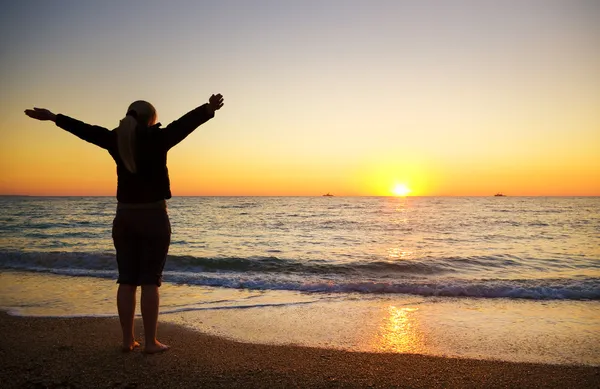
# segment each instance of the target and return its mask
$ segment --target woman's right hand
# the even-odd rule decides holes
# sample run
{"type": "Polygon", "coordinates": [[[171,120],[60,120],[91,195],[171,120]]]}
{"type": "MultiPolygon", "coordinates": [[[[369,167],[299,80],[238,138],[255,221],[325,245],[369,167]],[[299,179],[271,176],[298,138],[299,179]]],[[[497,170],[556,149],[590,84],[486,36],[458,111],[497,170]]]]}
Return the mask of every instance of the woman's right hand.
{"type": "Polygon", "coordinates": [[[45,121],[55,121],[56,117],[56,115],[50,111],[46,109],[42,108],[32,108],[34,109],[29,109],[25,110],[25,114],[30,117],[38,120],[45,121]]]}
{"type": "Polygon", "coordinates": [[[208,103],[210,108],[214,111],[218,110],[222,107],[224,103],[223,100],[223,96],[220,94],[214,95],[213,93],[209,99],[208,103]]]}

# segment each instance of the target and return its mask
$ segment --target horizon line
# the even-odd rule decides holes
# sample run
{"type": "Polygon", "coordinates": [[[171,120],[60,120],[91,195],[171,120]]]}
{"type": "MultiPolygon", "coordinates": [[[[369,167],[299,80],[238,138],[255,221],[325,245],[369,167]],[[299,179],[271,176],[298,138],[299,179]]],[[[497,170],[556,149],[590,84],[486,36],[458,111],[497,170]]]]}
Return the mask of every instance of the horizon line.
{"type": "MultiPolygon", "coordinates": [[[[170,198],[187,197],[336,197],[340,198],[357,197],[379,197],[402,198],[441,197],[498,197],[493,194],[488,195],[409,195],[405,196],[387,195],[334,195],[330,196],[322,195],[175,195],[170,198]]],[[[54,195],[50,194],[46,195],[38,194],[0,194],[0,197],[111,197],[116,198],[116,195],[63,195],[54,195]]],[[[600,194],[584,195],[571,194],[569,195],[504,195],[500,197],[600,197],[600,194]]]]}

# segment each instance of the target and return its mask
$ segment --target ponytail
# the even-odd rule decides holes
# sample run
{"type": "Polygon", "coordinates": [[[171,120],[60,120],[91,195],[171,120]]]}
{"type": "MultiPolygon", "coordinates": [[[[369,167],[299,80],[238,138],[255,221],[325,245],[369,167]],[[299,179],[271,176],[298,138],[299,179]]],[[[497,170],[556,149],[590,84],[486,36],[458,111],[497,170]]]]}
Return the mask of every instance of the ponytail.
{"type": "Polygon", "coordinates": [[[136,173],[137,169],[136,164],[135,146],[136,142],[136,134],[137,120],[132,115],[128,115],[121,120],[119,125],[116,129],[118,151],[119,155],[125,166],[130,173],[136,173]]]}
{"type": "Polygon", "coordinates": [[[156,124],[157,116],[155,108],[149,103],[142,100],[138,100],[131,104],[128,109],[127,115],[121,120],[119,125],[116,129],[118,151],[119,155],[125,166],[130,173],[137,173],[136,158],[136,131],[138,124],[145,128],[156,124]]]}

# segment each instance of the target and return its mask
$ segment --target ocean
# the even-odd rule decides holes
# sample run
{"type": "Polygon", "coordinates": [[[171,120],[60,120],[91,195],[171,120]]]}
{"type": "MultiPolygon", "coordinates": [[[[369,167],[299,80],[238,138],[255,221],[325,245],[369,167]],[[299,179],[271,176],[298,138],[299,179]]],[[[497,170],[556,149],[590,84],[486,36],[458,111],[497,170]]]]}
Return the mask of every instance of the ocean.
{"type": "MultiPolygon", "coordinates": [[[[600,364],[600,197],[485,197],[174,197],[168,204],[173,233],[162,289],[161,320],[176,322],[201,331],[242,341],[294,344],[362,351],[396,352],[537,362],[600,364]]],[[[34,197],[0,196],[0,307],[12,314],[46,316],[113,316],[116,273],[115,253],[110,234],[117,201],[111,197],[34,197]]]]}

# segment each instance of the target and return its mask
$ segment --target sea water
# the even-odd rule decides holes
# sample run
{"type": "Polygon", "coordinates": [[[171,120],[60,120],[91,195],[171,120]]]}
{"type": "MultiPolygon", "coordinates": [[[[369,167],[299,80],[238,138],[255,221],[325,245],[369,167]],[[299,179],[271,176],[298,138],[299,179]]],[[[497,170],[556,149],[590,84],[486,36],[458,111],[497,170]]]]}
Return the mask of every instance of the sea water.
{"type": "MultiPolygon", "coordinates": [[[[243,341],[282,344],[298,344],[362,351],[396,352],[540,362],[600,364],[600,198],[594,197],[229,197],[175,197],[168,202],[173,234],[162,287],[161,318],[201,331],[243,341]]],[[[1,197],[0,204],[0,307],[14,314],[52,316],[113,316],[116,267],[110,232],[117,202],[110,197],[1,197]]]]}

